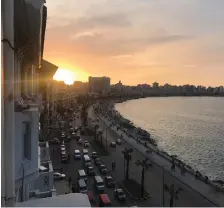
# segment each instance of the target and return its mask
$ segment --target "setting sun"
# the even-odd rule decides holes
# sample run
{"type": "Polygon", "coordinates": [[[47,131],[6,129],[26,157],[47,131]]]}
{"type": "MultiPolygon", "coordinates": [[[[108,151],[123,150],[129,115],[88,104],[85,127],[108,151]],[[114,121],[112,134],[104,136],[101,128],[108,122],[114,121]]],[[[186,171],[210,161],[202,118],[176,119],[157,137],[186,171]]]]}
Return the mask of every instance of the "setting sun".
{"type": "Polygon", "coordinates": [[[65,84],[69,85],[73,84],[76,79],[76,75],[75,73],[70,71],[70,70],[62,68],[59,68],[55,74],[53,78],[54,78],[54,80],[60,81],[64,81],[65,84]]]}

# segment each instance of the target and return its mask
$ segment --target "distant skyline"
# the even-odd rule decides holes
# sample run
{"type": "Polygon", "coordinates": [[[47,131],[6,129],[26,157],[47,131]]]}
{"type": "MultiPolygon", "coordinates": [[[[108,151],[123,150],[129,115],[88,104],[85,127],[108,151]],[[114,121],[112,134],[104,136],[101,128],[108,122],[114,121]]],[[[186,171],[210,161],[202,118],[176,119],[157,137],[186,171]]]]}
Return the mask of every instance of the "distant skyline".
{"type": "Polygon", "coordinates": [[[74,72],[75,79],[83,81],[87,81],[89,76],[110,76],[112,83],[116,83],[120,80],[127,85],[134,85],[146,83],[150,84],[156,81],[163,85],[167,83],[175,85],[194,84],[194,85],[217,86],[224,85],[224,11],[224,0],[128,0],[68,0],[64,1],[60,0],[47,0],[48,16],[44,55],[45,59],[57,65],[61,68],[69,69],[74,72]]]}

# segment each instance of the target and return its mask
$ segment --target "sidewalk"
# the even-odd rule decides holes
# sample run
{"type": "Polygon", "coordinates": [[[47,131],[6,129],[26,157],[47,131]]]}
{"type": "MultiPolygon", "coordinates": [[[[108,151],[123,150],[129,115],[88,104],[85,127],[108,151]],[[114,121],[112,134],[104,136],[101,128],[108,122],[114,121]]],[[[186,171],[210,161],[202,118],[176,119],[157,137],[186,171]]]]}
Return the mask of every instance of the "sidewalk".
{"type": "MultiPolygon", "coordinates": [[[[187,186],[191,188],[195,191],[199,193],[202,197],[206,198],[210,203],[216,206],[224,206],[224,194],[216,191],[214,188],[207,184],[199,180],[196,180],[195,177],[188,173],[187,173],[183,176],[181,173],[180,168],[176,166],[176,171],[170,171],[171,163],[169,163],[166,159],[155,153],[147,154],[146,152],[147,148],[140,144],[137,144],[136,140],[132,138],[128,137],[121,131],[117,131],[117,127],[112,127],[111,130],[117,134],[120,139],[120,137],[121,133],[123,136],[123,140],[127,142],[129,144],[135,149],[150,160],[160,166],[164,167],[165,171],[169,172],[169,174],[179,180],[187,186]]],[[[109,122],[104,118],[100,117],[103,122],[108,126],[110,126],[110,122],[109,122]]]]}

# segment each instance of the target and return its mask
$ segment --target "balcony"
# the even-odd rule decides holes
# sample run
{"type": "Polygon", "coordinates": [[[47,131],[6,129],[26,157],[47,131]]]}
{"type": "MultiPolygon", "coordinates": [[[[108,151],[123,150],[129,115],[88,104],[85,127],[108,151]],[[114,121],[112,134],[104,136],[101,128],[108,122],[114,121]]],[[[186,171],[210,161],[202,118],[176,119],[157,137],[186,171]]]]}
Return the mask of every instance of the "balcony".
{"type": "Polygon", "coordinates": [[[51,161],[47,161],[49,162],[41,162],[39,168],[39,176],[32,184],[30,190],[30,198],[40,198],[51,197],[55,195],[55,191],[53,183],[53,169],[51,161]]]}
{"type": "Polygon", "coordinates": [[[50,161],[50,156],[49,147],[49,143],[47,142],[39,142],[40,150],[40,162],[45,162],[50,161]]]}
{"type": "Polygon", "coordinates": [[[15,170],[16,188],[20,188],[23,185],[27,184],[31,182],[37,178],[39,173],[38,168],[38,144],[39,136],[38,123],[39,121],[38,110],[36,107],[32,107],[22,112],[15,112],[15,128],[16,136],[15,143],[16,147],[15,158],[15,170]]]}

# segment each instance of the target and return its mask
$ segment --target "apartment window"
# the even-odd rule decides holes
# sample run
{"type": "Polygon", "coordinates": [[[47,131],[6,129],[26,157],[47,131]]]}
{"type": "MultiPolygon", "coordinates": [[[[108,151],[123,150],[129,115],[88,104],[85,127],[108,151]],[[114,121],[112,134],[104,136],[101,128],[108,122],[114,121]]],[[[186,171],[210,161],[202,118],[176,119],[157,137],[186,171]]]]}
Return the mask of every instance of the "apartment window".
{"type": "Polygon", "coordinates": [[[31,159],[31,123],[29,122],[23,122],[23,140],[24,150],[23,148],[24,155],[24,159],[32,160],[31,159]]]}

